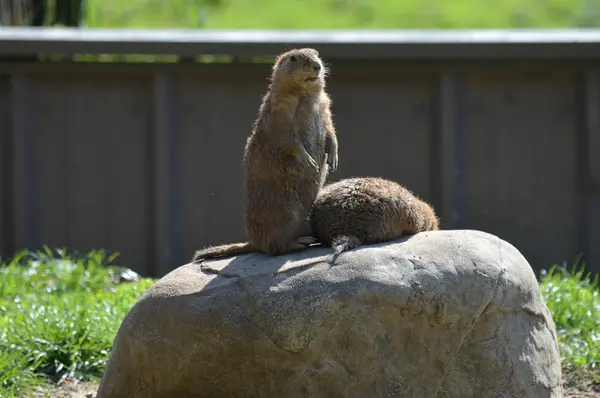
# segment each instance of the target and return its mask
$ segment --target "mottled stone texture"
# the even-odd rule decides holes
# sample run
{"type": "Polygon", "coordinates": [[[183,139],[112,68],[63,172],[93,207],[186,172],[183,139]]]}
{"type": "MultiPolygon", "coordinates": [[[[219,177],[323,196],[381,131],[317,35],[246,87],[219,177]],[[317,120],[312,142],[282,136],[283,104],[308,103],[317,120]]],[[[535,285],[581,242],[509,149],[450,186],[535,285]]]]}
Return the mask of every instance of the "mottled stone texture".
{"type": "Polygon", "coordinates": [[[188,264],[172,271],[151,288],[130,311],[119,330],[97,398],[238,397],[437,397],[476,398],[562,397],[560,361],[555,326],[541,295],[535,275],[524,257],[512,245],[490,234],[469,230],[424,232],[383,244],[365,246],[341,255],[333,267],[323,262],[330,249],[319,248],[277,257],[255,254],[197,265],[188,264]]]}

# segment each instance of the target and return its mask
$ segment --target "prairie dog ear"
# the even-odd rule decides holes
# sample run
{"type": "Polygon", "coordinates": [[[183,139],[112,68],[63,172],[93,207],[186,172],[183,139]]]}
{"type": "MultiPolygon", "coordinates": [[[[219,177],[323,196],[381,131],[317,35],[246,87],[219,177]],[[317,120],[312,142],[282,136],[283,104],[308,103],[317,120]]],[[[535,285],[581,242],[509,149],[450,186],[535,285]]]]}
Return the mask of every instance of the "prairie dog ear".
{"type": "Polygon", "coordinates": [[[309,51],[307,52],[312,52],[313,54],[314,55],[318,57],[319,56],[319,52],[314,48],[310,47],[312,48],[306,48],[304,49],[309,51]]]}
{"type": "Polygon", "coordinates": [[[282,54],[277,56],[276,56],[273,63],[272,68],[274,70],[278,69],[281,65],[283,61],[283,59],[282,59],[284,54],[282,54]]]}
{"type": "Polygon", "coordinates": [[[295,51],[291,50],[282,53],[275,57],[275,61],[273,67],[273,69],[278,69],[282,67],[287,63],[290,58],[290,56],[294,56],[294,52],[295,51]]]}

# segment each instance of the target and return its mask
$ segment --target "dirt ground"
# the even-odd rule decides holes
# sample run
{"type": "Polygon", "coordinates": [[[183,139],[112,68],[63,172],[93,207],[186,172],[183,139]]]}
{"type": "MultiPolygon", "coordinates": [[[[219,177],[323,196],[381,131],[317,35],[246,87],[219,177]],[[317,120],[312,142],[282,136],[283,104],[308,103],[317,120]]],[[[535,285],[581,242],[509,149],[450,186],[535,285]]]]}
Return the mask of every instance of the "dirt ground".
{"type": "MultiPolygon", "coordinates": [[[[564,398],[600,398],[600,371],[596,372],[571,372],[564,370],[563,373],[564,398]]],[[[51,398],[95,398],[95,393],[98,386],[98,382],[86,382],[76,383],[72,381],[66,381],[57,388],[52,391],[51,398]]],[[[36,388],[29,397],[32,398],[41,398],[45,397],[45,393],[52,389],[48,389],[36,388]]]]}
{"type": "Polygon", "coordinates": [[[563,382],[565,398],[600,398],[600,370],[592,371],[581,371],[573,372],[563,369],[563,382]]]}
{"type": "Polygon", "coordinates": [[[95,398],[95,394],[99,383],[94,381],[89,381],[76,383],[76,382],[68,380],[63,383],[58,387],[54,387],[50,385],[42,387],[35,387],[27,397],[28,398],[45,398],[47,393],[51,393],[50,398],[95,398]]]}

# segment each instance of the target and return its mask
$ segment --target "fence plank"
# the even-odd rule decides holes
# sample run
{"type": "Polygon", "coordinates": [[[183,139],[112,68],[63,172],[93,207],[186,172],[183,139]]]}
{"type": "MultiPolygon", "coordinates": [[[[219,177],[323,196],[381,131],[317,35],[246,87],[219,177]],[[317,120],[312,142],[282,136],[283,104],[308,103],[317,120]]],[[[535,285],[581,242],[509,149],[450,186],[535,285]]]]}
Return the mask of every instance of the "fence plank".
{"type": "Polygon", "coordinates": [[[577,256],[577,193],[575,185],[577,118],[575,94],[577,82],[576,77],[567,73],[540,71],[535,72],[487,73],[483,71],[470,76],[468,102],[469,126],[467,163],[470,175],[469,194],[469,227],[491,231],[517,245],[527,258],[535,262],[537,267],[548,266],[555,262],[572,261],[577,256]]]}
{"type": "Polygon", "coordinates": [[[581,95],[579,114],[581,119],[579,124],[577,153],[578,167],[575,179],[578,189],[579,208],[578,214],[579,232],[579,244],[583,252],[583,261],[588,262],[600,261],[600,232],[597,227],[600,223],[600,159],[598,155],[600,148],[600,74],[599,69],[586,71],[582,74],[580,95],[581,95]]]}
{"type": "Polygon", "coordinates": [[[198,74],[185,76],[181,84],[181,132],[182,176],[182,194],[184,218],[184,231],[183,246],[185,255],[191,257],[196,250],[204,246],[239,241],[245,241],[243,203],[244,194],[242,158],[246,139],[250,132],[260,104],[268,83],[266,77],[271,72],[266,64],[261,72],[259,69],[253,77],[241,78],[234,72],[228,79],[220,80],[198,74]]]}
{"type": "Polygon", "coordinates": [[[584,107],[585,107],[585,126],[586,136],[584,150],[586,151],[587,171],[591,179],[590,183],[597,189],[600,189],[600,156],[597,155],[600,150],[600,70],[598,69],[592,71],[588,71],[585,75],[585,89],[586,95],[584,107]]]}
{"type": "Polygon", "coordinates": [[[181,140],[179,102],[179,82],[171,73],[159,73],[154,76],[153,83],[153,119],[152,150],[154,198],[154,221],[153,252],[154,272],[162,275],[166,273],[176,264],[184,263],[191,259],[192,255],[185,256],[182,250],[182,238],[183,240],[181,201],[181,140]]]}
{"type": "Polygon", "coordinates": [[[334,121],[338,132],[340,164],[344,163],[337,172],[330,175],[329,180],[333,181],[354,176],[378,176],[398,181],[425,199],[431,200],[433,196],[429,182],[432,173],[431,162],[432,119],[431,115],[434,104],[435,73],[407,73],[399,71],[395,74],[386,76],[374,75],[367,79],[355,79],[344,65],[335,68],[335,74],[328,85],[333,104],[334,121]]]}
{"type": "Polygon", "coordinates": [[[149,246],[151,210],[148,189],[149,184],[148,167],[150,101],[148,97],[149,79],[126,74],[120,76],[86,73],[83,68],[79,73],[34,75],[38,94],[39,109],[38,114],[37,144],[41,148],[38,191],[40,214],[39,236],[43,244],[84,251],[103,248],[111,252],[118,251],[122,254],[119,260],[145,272],[149,266],[150,257],[149,246]]]}
{"type": "Polygon", "coordinates": [[[9,89],[8,78],[0,74],[0,257],[4,254],[13,251],[12,210],[12,202],[9,196],[12,191],[12,151],[11,138],[9,89]]]}
{"type": "Polygon", "coordinates": [[[442,229],[464,229],[467,225],[467,198],[466,193],[468,181],[465,160],[467,140],[465,119],[469,116],[465,114],[466,109],[464,103],[464,86],[463,77],[456,73],[442,73],[439,83],[439,100],[438,117],[440,121],[439,125],[440,131],[438,135],[441,142],[441,162],[442,206],[440,210],[440,218],[442,229]]]}
{"type": "Polygon", "coordinates": [[[39,157],[41,153],[39,138],[39,110],[35,85],[30,76],[17,72],[10,79],[10,103],[12,127],[13,175],[13,190],[12,199],[13,203],[14,237],[14,244],[17,249],[28,249],[32,250],[39,249],[42,244],[40,230],[39,157]]]}

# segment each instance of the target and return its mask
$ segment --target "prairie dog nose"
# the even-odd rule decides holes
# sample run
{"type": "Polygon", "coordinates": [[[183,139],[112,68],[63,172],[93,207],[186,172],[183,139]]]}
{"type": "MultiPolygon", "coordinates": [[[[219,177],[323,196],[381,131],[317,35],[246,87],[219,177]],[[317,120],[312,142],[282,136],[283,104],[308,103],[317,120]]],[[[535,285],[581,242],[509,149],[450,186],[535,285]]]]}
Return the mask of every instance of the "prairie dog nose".
{"type": "Polygon", "coordinates": [[[315,60],[307,60],[304,65],[305,70],[308,71],[313,71],[318,73],[321,69],[321,66],[319,62],[315,60]]]}

